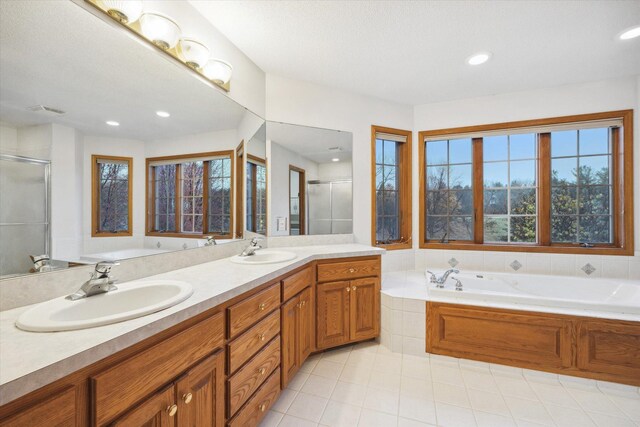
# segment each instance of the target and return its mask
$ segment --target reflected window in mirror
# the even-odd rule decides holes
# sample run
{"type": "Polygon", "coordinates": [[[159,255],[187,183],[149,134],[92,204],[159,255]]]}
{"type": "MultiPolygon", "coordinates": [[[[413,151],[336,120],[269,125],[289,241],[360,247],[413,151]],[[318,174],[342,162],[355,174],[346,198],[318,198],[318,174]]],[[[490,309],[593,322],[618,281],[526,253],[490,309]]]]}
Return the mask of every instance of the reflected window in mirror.
{"type": "Polygon", "coordinates": [[[247,183],[246,218],[247,230],[256,233],[266,235],[267,231],[267,193],[266,170],[266,164],[265,160],[252,155],[247,155],[247,183]]]}
{"type": "Polygon", "coordinates": [[[411,131],[372,126],[372,165],[373,173],[372,182],[373,186],[372,197],[372,244],[379,246],[383,246],[388,249],[397,249],[410,248],[411,230],[411,131]]]}
{"type": "Polygon", "coordinates": [[[147,159],[148,187],[147,191],[148,199],[147,234],[180,237],[200,237],[211,234],[221,237],[231,237],[233,224],[231,208],[233,193],[233,177],[232,162],[233,150],[224,152],[206,153],[147,159]]]}
{"type": "Polygon", "coordinates": [[[92,237],[109,236],[132,236],[132,157],[121,157],[92,155],[92,237]]]}

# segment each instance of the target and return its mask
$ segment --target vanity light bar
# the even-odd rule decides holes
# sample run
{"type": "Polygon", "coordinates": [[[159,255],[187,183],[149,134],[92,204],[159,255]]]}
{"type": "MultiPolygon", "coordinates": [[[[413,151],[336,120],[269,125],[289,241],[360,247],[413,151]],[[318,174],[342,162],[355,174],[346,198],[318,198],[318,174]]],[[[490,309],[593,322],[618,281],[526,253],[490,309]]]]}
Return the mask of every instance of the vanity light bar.
{"type": "Polygon", "coordinates": [[[230,92],[230,83],[233,67],[228,62],[209,57],[209,49],[203,44],[192,38],[182,36],[180,26],[169,17],[157,12],[144,11],[140,0],[85,0],[83,1],[102,13],[105,17],[130,31],[146,43],[152,45],[160,51],[170,56],[207,81],[226,92],[230,92]],[[215,65],[212,69],[211,63],[215,65]]]}

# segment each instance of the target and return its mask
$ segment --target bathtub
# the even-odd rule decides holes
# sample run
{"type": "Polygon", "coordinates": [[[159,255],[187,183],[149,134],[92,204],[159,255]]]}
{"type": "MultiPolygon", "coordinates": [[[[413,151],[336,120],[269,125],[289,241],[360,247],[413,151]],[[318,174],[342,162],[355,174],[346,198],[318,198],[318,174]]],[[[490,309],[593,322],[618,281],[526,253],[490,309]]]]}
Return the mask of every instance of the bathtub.
{"type": "MultiPolygon", "coordinates": [[[[425,272],[417,271],[399,273],[390,273],[383,278],[382,293],[394,297],[506,308],[573,314],[587,314],[591,316],[640,321],[640,281],[617,279],[584,278],[561,276],[517,274],[472,271],[462,271],[458,274],[452,274],[447,280],[443,289],[438,288],[427,279],[425,272]],[[463,291],[456,291],[454,276],[462,282],[463,291]]],[[[439,276],[443,271],[434,271],[439,276]]]]}

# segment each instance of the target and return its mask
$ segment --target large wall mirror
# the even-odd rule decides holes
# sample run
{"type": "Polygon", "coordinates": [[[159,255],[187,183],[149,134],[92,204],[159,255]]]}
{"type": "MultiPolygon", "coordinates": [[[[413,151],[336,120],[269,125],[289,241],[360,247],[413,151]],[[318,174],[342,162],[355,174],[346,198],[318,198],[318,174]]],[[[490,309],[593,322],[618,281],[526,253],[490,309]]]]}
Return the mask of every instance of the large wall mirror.
{"type": "Polygon", "coordinates": [[[262,119],[160,54],[72,1],[58,2],[3,2],[0,17],[0,197],[0,278],[106,259],[113,260],[203,246],[212,235],[220,242],[242,236],[244,181],[243,161],[245,140],[252,154],[254,138],[265,140],[262,119]]]}
{"type": "Polygon", "coordinates": [[[266,125],[267,163],[269,172],[267,191],[269,197],[268,232],[270,236],[295,235],[345,234],[353,233],[352,180],[352,134],[348,132],[267,121],[266,125]]]}

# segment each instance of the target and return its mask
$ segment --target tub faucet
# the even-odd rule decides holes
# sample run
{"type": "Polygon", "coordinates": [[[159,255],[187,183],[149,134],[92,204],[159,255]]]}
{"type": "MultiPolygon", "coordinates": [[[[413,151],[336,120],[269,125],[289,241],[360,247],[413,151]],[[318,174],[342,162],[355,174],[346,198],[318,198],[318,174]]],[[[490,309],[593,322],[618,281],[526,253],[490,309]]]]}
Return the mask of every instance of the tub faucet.
{"type": "Polygon", "coordinates": [[[205,246],[213,246],[217,245],[217,242],[214,236],[208,236],[206,237],[206,241],[204,245],[205,246]]]}
{"type": "Polygon", "coordinates": [[[452,276],[452,278],[455,282],[455,290],[458,291],[463,291],[463,285],[461,281],[456,277],[452,276]]]}
{"type": "Polygon", "coordinates": [[[436,287],[440,288],[444,288],[444,284],[449,276],[449,275],[453,273],[458,274],[460,270],[454,269],[450,269],[446,271],[445,271],[442,276],[438,277],[432,272],[428,270],[427,271],[430,275],[430,283],[432,283],[436,284],[436,287]]]}
{"type": "Polygon", "coordinates": [[[263,240],[265,239],[263,238],[256,237],[252,238],[249,245],[244,249],[240,255],[242,257],[250,256],[254,255],[256,251],[262,248],[263,247],[258,244],[258,241],[263,240]]]}
{"type": "Polygon", "coordinates": [[[112,267],[120,264],[118,262],[108,261],[103,261],[96,264],[94,272],[91,273],[89,280],[84,283],[79,290],[74,293],[67,296],[66,299],[74,301],[80,299],[107,292],[118,289],[114,284],[118,281],[111,277],[109,273],[112,267]]]}

